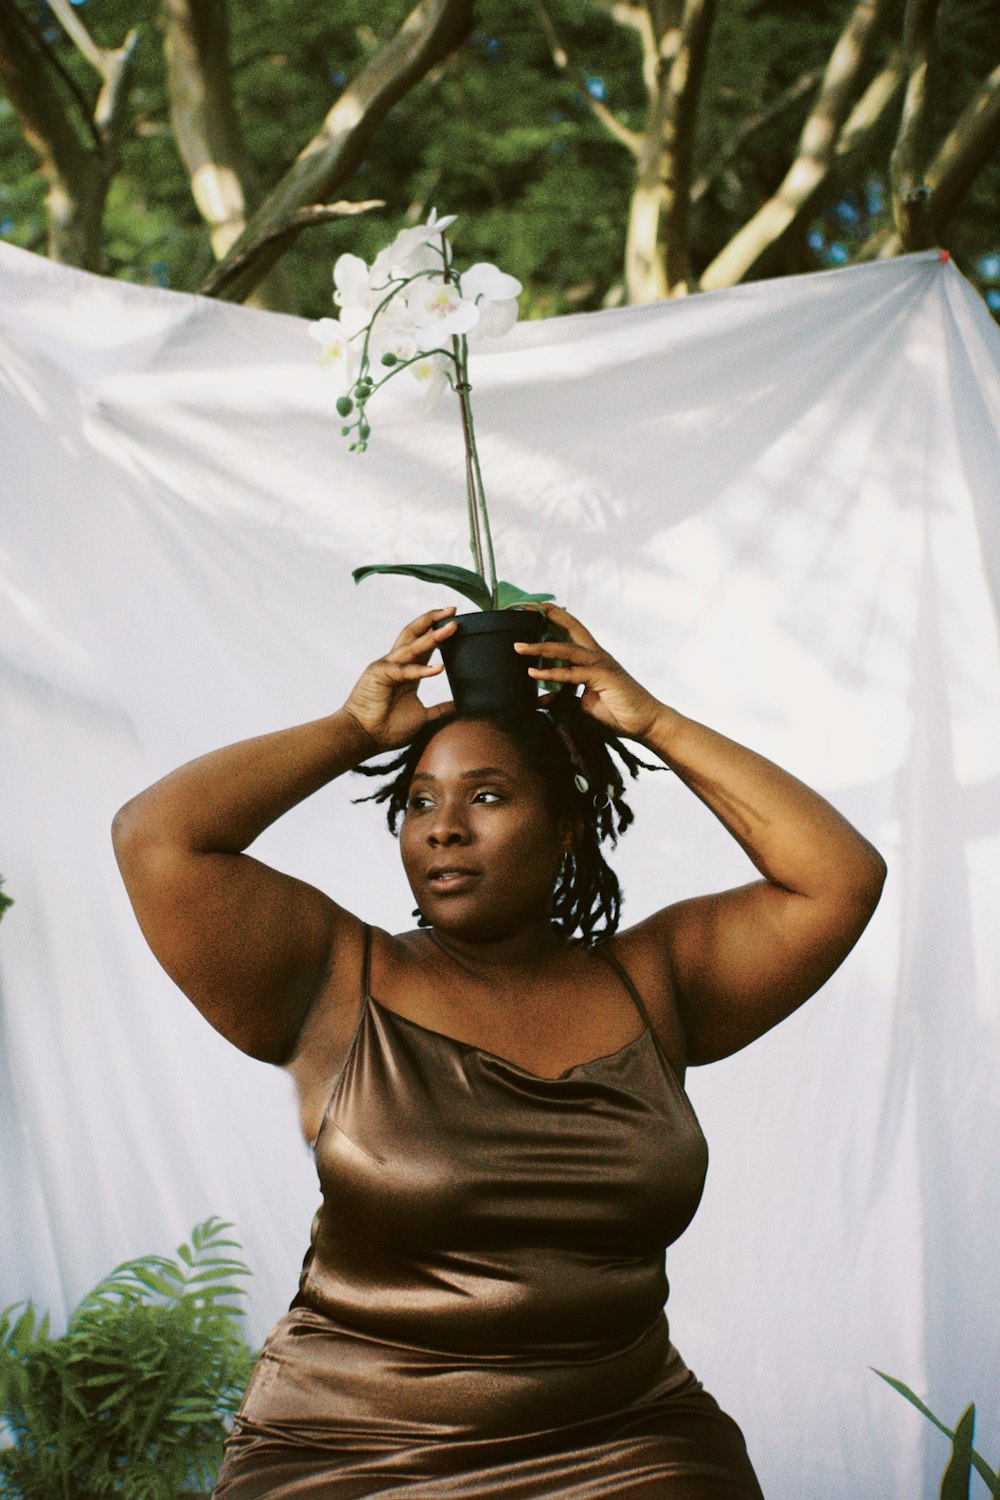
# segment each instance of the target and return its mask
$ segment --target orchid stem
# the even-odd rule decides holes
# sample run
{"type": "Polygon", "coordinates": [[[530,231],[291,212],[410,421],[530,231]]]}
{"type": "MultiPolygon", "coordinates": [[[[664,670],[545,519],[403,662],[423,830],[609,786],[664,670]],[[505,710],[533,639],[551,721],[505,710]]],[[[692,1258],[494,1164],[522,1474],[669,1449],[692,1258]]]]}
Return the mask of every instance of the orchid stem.
{"type": "Polygon", "coordinates": [[[489,591],[494,609],[497,601],[497,582],[495,562],[484,489],[475,436],[471,400],[471,387],[468,380],[468,350],[465,336],[454,336],[453,343],[459,378],[455,388],[459,397],[466,454],[466,475],[471,546],[477,570],[489,591]]]}

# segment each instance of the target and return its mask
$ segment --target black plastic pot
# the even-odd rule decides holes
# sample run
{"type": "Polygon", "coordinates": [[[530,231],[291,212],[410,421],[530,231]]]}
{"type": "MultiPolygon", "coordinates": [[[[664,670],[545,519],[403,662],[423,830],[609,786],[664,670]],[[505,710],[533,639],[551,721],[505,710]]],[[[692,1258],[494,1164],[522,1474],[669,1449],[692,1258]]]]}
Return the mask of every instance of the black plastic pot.
{"type": "Polygon", "coordinates": [[[460,713],[530,712],[539,692],[539,680],[529,677],[527,667],[542,665],[541,658],[521,655],[513,650],[514,641],[539,641],[544,638],[548,623],[546,617],[537,610],[517,609],[456,615],[457,630],[439,646],[456,707],[460,713]]]}

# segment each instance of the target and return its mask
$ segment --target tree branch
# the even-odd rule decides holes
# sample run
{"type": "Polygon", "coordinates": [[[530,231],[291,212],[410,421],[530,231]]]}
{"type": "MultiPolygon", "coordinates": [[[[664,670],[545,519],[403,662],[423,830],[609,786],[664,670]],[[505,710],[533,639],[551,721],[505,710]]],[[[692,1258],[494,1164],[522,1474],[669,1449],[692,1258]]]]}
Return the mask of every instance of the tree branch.
{"type": "Polygon", "coordinates": [[[602,102],[590,93],[585,75],[573,60],[561,39],[545,0],[536,0],[539,17],[549,45],[551,56],[556,67],[574,83],[583,101],[597,120],[606,128],[611,135],[631,153],[637,159],[641,150],[642,136],[628,127],[602,102]]]}
{"type": "Polygon", "coordinates": [[[271,229],[288,224],[300,208],[324,200],[351,176],[363,159],[371,136],[393,106],[437,63],[465,39],[472,22],[472,0],[419,0],[394,37],[380,48],[345,89],[320,128],[252,218],[218,267],[224,292],[212,294],[236,301],[243,301],[295,240],[297,229],[269,239],[271,229]],[[256,244],[258,248],[246,258],[239,273],[229,276],[230,262],[256,244]]]}
{"type": "Polygon", "coordinates": [[[717,9],[717,0],[686,0],[681,23],[679,44],[669,71],[662,147],[661,174],[664,196],[661,233],[668,295],[686,294],[692,280],[689,254],[689,221],[692,166],[697,120],[709,40],[717,9]]]}
{"type": "MultiPolygon", "coordinates": [[[[933,227],[935,242],[940,243],[948,225],[959,209],[980,170],[988,163],[1000,148],[1000,64],[985,79],[977,94],[962,112],[938,150],[926,176],[926,185],[929,190],[926,206],[928,220],[933,227]]],[[[898,232],[892,227],[879,231],[868,240],[859,255],[858,259],[889,258],[902,252],[903,244],[898,232]]]]}
{"type": "Polygon", "coordinates": [[[660,228],[664,206],[663,147],[665,124],[669,107],[670,70],[681,41],[682,0],[647,0],[641,4],[626,4],[619,0],[613,6],[614,19],[638,31],[642,47],[643,77],[647,93],[647,110],[630,205],[625,254],[625,285],[629,303],[646,304],[664,298],[668,291],[660,228]]]}
{"type": "Polygon", "coordinates": [[[217,259],[222,257],[245,227],[247,163],[233,101],[229,63],[228,28],[225,0],[164,0],[165,31],[164,48],[171,124],[178,149],[186,167],[196,205],[209,229],[211,245],[217,259]]]}
{"type": "Polygon", "coordinates": [[[119,145],[132,70],[132,60],[139,34],[136,28],[130,29],[121,47],[114,49],[100,47],[92,38],[68,0],[47,0],[49,7],[79,52],[101,77],[102,85],[91,119],[87,103],[73,84],[73,90],[92,129],[96,145],[113,157],[119,145]]]}
{"type": "Polygon", "coordinates": [[[900,48],[895,48],[886,63],[872,79],[848,116],[837,140],[835,156],[838,161],[845,159],[868,138],[885,113],[906,79],[906,53],[900,48]]]}
{"type": "Polygon", "coordinates": [[[716,152],[710,170],[699,177],[692,186],[691,195],[692,206],[700,201],[725,168],[754,134],[777,118],[809,91],[820,77],[819,71],[814,69],[804,73],[775,99],[767,108],[748,117],[738,126],[724,146],[716,152]]]}
{"type": "Polygon", "coordinates": [[[380,199],[357,202],[343,201],[327,205],[312,205],[295,210],[287,219],[272,226],[257,239],[227,258],[224,264],[216,267],[198,289],[200,295],[224,297],[229,285],[264,251],[278,247],[283,252],[304,228],[363,213],[385,206],[385,201],[380,199]]]}
{"type": "Polygon", "coordinates": [[[963,111],[939,149],[927,174],[927,184],[931,188],[930,211],[938,236],[956,214],[979,172],[1000,148],[1000,64],[983,81],[977,95],[963,111]]]}
{"type": "MultiPolygon", "coordinates": [[[[75,25],[89,61],[96,59],[104,82],[93,118],[77,87],[71,84],[73,103],[79,107],[79,124],[89,132],[86,145],[57,84],[67,82],[64,70],[12,0],[0,0],[0,81],[12,103],[28,143],[36,153],[48,184],[48,252],[54,260],[97,270],[100,256],[100,231],[106,192],[114,170],[137,33],[131,31],[123,47],[112,52],[97,48],[80,24],[75,25]]],[[[60,0],[55,0],[53,12],[59,14],[60,0]]]]}
{"type": "Polygon", "coordinates": [[[917,191],[923,187],[926,162],[929,93],[928,84],[934,29],[939,0],[907,0],[904,24],[904,41],[908,62],[908,78],[899,128],[890,161],[893,216],[897,234],[905,251],[929,248],[935,242],[926,210],[926,195],[917,191]]]}
{"type": "MultiPolygon", "coordinates": [[[[170,116],[174,138],[187,171],[195,203],[208,228],[214,258],[221,259],[244,231],[248,209],[259,197],[259,187],[244,146],[243,136],[233,97],[227,0],[162,0],[165,23],[164,48],[170,116]]],[[[249,299],[257,305],[284,311],[294,311],[294,296],[288,276],[277,270],[264,279],[249,299]]]]}
{"type": "Polygon", "coordinates": [[[775,194],[755,214],[712,261],[701,277],[701,288],[707,290],[733,285],[742,280],[769,247],[773,247],[802,215],[827,176],[834,158],[838,138],[850,112],[851,100],[861,74],[869,58],[888,9],[887,0],[859,0],[830,57],[816,103],[804,126],[795,160],[775,194]]]}

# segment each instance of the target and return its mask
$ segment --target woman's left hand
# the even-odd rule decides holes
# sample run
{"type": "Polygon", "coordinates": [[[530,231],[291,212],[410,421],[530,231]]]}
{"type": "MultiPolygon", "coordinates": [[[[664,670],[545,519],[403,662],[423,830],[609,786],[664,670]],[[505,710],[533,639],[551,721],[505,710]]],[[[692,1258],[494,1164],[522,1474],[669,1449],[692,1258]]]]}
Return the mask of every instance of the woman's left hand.
{"type": "Polygon", "coordinates": [[[630,676],[614,658],[600,646],[579,620],[558,605],[546,604],[541,606],[548,618],[568,634],[569,640],[516,644],[514,649],[523,655],[544,657],[563,664],[527,669],[535,679],[585,686],[580,703],[583,710],[615,732],[640,741],[650,732],[658,716],[664,713],[665,706],[630,676]]]}

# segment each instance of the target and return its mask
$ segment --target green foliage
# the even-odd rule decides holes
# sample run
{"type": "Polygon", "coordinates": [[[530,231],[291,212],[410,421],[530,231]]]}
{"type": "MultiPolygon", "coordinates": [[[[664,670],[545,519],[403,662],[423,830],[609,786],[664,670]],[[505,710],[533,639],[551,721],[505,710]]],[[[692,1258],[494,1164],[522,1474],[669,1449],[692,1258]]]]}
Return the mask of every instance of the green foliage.
{"type": "MultiPolygon", "coordinates": [[[[0,918],[1,920],[6,910],[14,904],[13,898],[7,895],[0,888],[0,918]]],[[[0,887],[4,885],[4,880],[0,876],[0,887]]]]}
{"type": "Polygon", "coordinates": [[[154,1255],[121,1264],[80,1302],[61,1337],[50,1336],[48,1314],[41,1318],[32,1304],[16,1304],[0,1314],[0,1416],[14,1445],[0,1451],[0,1496],[5,1500],[100,1500],[111,1495],[133,1500],[175,1500],[186,1481],[211,1486],[220,1460],[228,1418],[236,1409],[255,1360],[240,1331],[242,1285],[249,1269],[228,1252],[241,1248],[224,1233],[233,1226],[213,1218],[193,1228],[191,1242],[178,1246],[176,1260],[154,1255]]]}
{"type": "Polygon", "coordinates": [[[352,574],[357,584],[372,574],[391,574],[407,576],[453,589],[483,610],[497,609],[504,610],[552,600],[556,597],[550,594],[525,592],[512,584],[499,580],[497,586],[497,596],[495,602],[481,575],[463,567],[446,564],[369,565],[353,569],[352,574]]]}
{"type": "Polygon", "coordinates": [[[973,1469],[983,1480],[993,1500],[1000,1500],[1000,1470],[994,1472],[973,1446],[975,1419],[975,1406],[972,1402],[963,1414],[954,1430],[950,1429],[902,1382],[879,1371],[873,1371],[906,1399],[952,1442],[951,1456],[944,1473],[938,1500],[968,1500],[973,1469]]]}
{"type": "MultiPolygon", "coordinates": [[[[385,199],[385,210],[307,230],[284,258],[300,312],[316,318],[330,311],[331,263],[345,249],[370,260],[403,216],[413,223],[433,207],[460,215],[458,235],[469,260],[493,261],[522,281],[521,317],[542,317],[619,300],[635,161],[595,117],[575,83],[557,69],[531,0],[477,0],[475,27],[467,42],[401,99],[371,141],[357,174],[336,196],[385,199]]],[[[821,73],[854,0],[729,0],[719,7],[708,58],[695,157],[695,177],[704,181],[691,213],[691,253],[698,274],[777,187],[788,168],[816,87],[768,115],[804,72],[821,73]]],[[[272,189],[322,122],[344,85],[398,29],[413,0],[351,0],[305,8],[288,0],[244,0],[228,8],[235,105],[259,198],[272,189]]],[[[208,242],[171,129],[163,58],[161,0],[79,0],[78,11],[102,46],[119,46],[131,25],[140,29],[130,121],[105,217],[106,271],[122,278],[194,291],[213,264],[208,242]]],[[[899,99],[870,137],[826,182],[807,221],[753,268],[754,278],[848,263],[889,219],[888,162],[899,118],[899,99]]],[[[639,36],[606,0],[547,0],[575,66],[624,125],[641,132],[647,113],[639,36]]],[[[996,8],[985,0],[953,0],[940,11],[932,83],[931,156],[996,61],[996,8]]],[[[45,184],[8,102],[0,96],[0,236],[34,250],[45,249],[45,184]]],[[[999,250],[996,211],[1000,178],[999,159],[983,167],[944,239],[964,273],[1000,306],[1000,277],[983,266],[999,250]]],[[[98,79],[68,41],[41,0],[17,0],[92,108],[98,79]]],[[[897,1],[865,83],[900,40],[904,5],[897,1]]]]}

